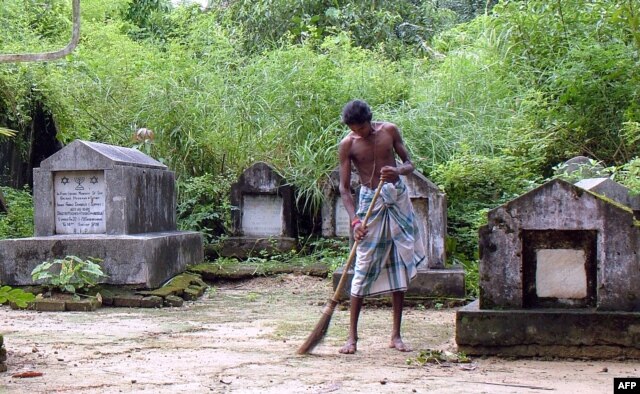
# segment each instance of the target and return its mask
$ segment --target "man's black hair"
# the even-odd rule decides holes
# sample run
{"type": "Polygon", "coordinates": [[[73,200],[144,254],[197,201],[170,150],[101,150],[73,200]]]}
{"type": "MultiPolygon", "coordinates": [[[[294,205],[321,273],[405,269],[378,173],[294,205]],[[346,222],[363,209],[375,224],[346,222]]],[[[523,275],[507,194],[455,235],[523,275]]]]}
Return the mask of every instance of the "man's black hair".
{"type": "Polygon", "coordinates": [[[369,106],[365,101],[359,100],[352,100],[345,105],[342,112],[342,122],[347,125],[356,124],[360,124],[370,122],[372,118],[372,112],[369,106]]]}

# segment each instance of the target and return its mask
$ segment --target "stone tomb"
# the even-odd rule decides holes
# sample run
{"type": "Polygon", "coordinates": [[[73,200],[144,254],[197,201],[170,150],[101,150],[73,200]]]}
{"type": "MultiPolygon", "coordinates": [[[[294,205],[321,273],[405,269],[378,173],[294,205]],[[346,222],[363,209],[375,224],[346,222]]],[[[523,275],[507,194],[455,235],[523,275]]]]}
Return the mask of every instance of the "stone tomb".
{"type": "MultiPolygon", "coordinates": [[[[446,255],[445,250],[446,224],[446,197],[435,184],[431,182],[415,170],[412,174],[401,177],[407,186],[420,228],[420,232],[425,246],[425,260],[418,270],[418,275],[410,285],[406,295],[418,298],[423,297],[457,297],[461,298],[465,296],[464,271],[461,267],[445,268],[446,255]]],[[[325,193],[325,203],[323,207],[323,236],[345,236],[350,237],[350,221],[342,204],[339,192],[339,177],[338,170],[334,170],[331,177],[331,185],[325,193]],[[338,231],[344,227],[348,230],[345,232],[338,231]]],[[[338,268],[332,277],[335,290],[342,274],[342,268],[338,268]]],[[[359,191],[357,175],[352,173],[352,185],[356,199],[359,191]]],[[[348,288],[342,296],[348,296],[348,288]]],[[[351,282],[352,272],[348,281],[351,282]]]]}
{"type": "MultiPolygon", "coordinates": [[[[322,236],[326,238],[339,237],[349,238],[351,235],[351,228],[350,219],[342,202],[339,190],[339,170],[336,169],[330,173],[329,182],[325,185],[323,193],[324,199],[321,209],[322,225],[322,236]]],[[[351,172],[351,189],[352,195],[357,206],[358,195],[359,191],[359,177],[357,173],[351,172]]]]}
{"type": "Polygon", "coordinates": [[[263,162],[257,162],[246,170],[231,187],[232,221],[232,236],[225,239],[219,252],[221,256],[244,258],[254,255],[260,251],[269,253],[290,250],[296,247],[297,241],[296,216],[293,189],[272,167],[263,162]]]}
{"type": "Polygon", "coordinates": [[[40,168],[34,169],[34,203],[35,237],[0,241],[0,282],[12,285],[32,285],[30,274],[34,267],[44,261],[74,255],[82,258],[93,257],[103,259],[102,266],[107,276],[105,283],[121,285],[135,285],[149,288],[158,287],[165,281],[185,269],[186,265],[203,261],[202,239],[200,233],[176,231],[176,199],[174,174],[167,167],[137,150],[92,142],[77,140],[40,163],[40,168]]]}
{"type": "Polygon", "coordinates": [[[489,212],[488,223],[480,229],[479,299],[459,310],[456,317],[456,340],[459,350],[471,355],[586,357],[640,357],[640,275],[639,264],[640,228],[630,207],[561,180],[553,180],[489,212]]]}

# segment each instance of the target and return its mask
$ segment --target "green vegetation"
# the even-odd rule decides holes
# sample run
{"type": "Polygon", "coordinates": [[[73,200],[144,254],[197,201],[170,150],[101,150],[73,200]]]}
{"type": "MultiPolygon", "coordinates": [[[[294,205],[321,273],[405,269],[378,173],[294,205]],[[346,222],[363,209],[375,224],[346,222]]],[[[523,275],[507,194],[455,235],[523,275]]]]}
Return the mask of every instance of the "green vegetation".
{"type": "Polygon", "coordinates": [[[463,352],[459,352],[455,353],[446,351],[427,349],[428,350],[420,350],[417,356],[406,360],[406,364],[409,365],[424,366],[428,364],[457,363],[471,363],[471,359],[463,352]]]}
{"type": "Polygon", "coordinates": [[[34,235],[33,214],[33,203],[30,190],[26,188],[18,190],[7,187],[0,187],[0,189],[7,205],[7,213],[0,213],[0,239],[9,238],[14,238],[29,237],[34,235]]]}
{"type": "MultiPolygon", "coordinates": [[[[639,192],[640,116],[640,4],[634,0],[533,0],[523,1],[446,0],[348,2],[339,0],[256,0],[212,1],[206,10],[194,5],[172,7],[168,0],[82,0],[82,38],[77,50],[61,62],[0,64],[0,130],[17,130],[12,142],[28,153],[32,108],[39,104],[54,118],[59,138],[64,144],[78,138],[135,147],[131,135],[141,126],[154,130],[155,140],[140,147],[175,170],[179,181],[179,227],[206,232],[208,242],[226,234],[229,228],[229,189],[231,181],[256,160],[268,161],[299,191],[300,205],[317,212],[328,175],[337,165],[336,145],[347,130],[338,121],[343,104],[353,98],[364,98],[372,105],[375,118],[398,123],[418,169],[447,192],[450,261],[464,265],[473,281],[477,276],[477,231],[486,219],[486,211],[551,177],[557,164],[581,154],[600,162],[610,176],[639,192]]],[[[0,51],[6,53],[54,50],[67,43],[70,33],[70,4],[66,1],[30,2],[6,0],[0,12],[0,22],[5,28],[0,39],[0,51]]],[[[21,219],[7,227],[5,217],[0,219],[0,238],[25,234],[21,219]]]]}
{"type": "Polygon", "coordinates": [[[4,304],[7,302],[11,302],[21,308],[26,308],[28,305],[28,303],[35,300],[35,295],[18,288],[13,288],[9,286],[0,286],[0,304],[4,304]]]}
{"type": "Polygon", "coordinates": [[[77,290],[90,288],[96,285],[100,279],[106,276],[99,265],[100,259],[90,257],[84,260],[76,256],[71,255],[61,259],[56,259],[51,262],[44,262],[34,268],[31,274],[33,281],[38,281],[53,290],[72,294],[76,294],[77,290]]]}

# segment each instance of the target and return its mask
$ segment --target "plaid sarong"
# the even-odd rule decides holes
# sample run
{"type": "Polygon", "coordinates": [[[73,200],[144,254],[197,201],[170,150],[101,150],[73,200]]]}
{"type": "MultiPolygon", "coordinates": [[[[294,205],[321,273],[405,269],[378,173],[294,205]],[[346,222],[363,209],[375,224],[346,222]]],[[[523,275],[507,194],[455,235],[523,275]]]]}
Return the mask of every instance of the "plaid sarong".
{"type": "MultiPolygon", "coordinates": [[[[351,289],[351,296],[361,297],[399,291],[406,291],[410,282],[417,274],[417,267],[425,258],[424,247],[406,185],[400,180],[394,184],[388,183],[384,184],[367,224],[368,234],[358,245],[351,289]]],[[[363,219],[375,193],[372,189],[362,185],[360,192],[357,215],[363,219]]]]}

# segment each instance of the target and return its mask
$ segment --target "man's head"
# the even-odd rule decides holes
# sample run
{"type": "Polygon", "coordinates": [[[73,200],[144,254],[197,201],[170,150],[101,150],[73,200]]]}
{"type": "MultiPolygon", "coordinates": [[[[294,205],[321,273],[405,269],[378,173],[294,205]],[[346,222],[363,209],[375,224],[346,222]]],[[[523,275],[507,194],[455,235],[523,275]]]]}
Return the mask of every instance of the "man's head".
{"type": "Polygon", "coordinates": [[[371,110],[369,106],[365,101],[359,100],[352,100],[345,105],[342,112],[342,122],[347,125],[363,124],[370,122],[372,118],[372,114],[371,110]]]}

